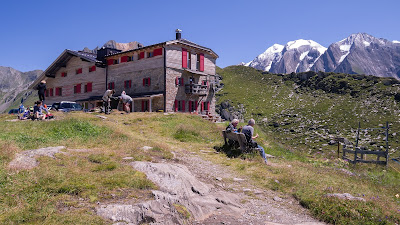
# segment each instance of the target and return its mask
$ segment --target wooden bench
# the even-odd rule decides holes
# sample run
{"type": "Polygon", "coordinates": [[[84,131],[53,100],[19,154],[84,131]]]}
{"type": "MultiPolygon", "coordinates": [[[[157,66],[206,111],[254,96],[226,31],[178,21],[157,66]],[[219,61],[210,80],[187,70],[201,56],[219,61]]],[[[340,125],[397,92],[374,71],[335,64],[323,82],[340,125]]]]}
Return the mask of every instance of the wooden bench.
{"type": "Polygon", "coordinates": [[[230,132],[226,132],[226,130],[223,130],[222,132],[224,139],[225,145],[228,145],[228,143],[227,139],[238,142],[241,150],[243,152],[249,152],[253,150],[260,150],[257,148],[253,147],[249,145],[244,134],[242,133],[230,132]]]}

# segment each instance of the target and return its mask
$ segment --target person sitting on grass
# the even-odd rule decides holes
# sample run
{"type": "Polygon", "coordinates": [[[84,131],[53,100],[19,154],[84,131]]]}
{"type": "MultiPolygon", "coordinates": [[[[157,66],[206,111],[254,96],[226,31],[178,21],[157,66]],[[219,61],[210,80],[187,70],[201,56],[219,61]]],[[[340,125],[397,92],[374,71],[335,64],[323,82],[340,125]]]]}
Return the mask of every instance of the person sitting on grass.
{"type": "Polygon", "coordinates": [[[35,106],[34,107],[33,118],[36,119],[41,120],[45,119],[46,115],[43,112],[43,110],[47,112],[45,113],[48,113],[48,110],[45,108],[43,106],[41,101],[37,101],[35,106]]]}
{"type": "Polygon", "coordinates": [[[230,124],[226,127],[226,131],[227,133],[234,132],[238,132],[237,126],[239,122],[239,120],[237,119],[233,119],[230,124]]]}
{"type": "Polygon", "coordinates": [[[248,142],[251,147],[260,149],[260,153],[264,160],[265,164],[267,164],[267,159],[266,157],[264,148],[262,147],[256,142],[253,140],[259,137],[258,133],[254,136],[253,137],[254,132],[254,128],[253,128],[255,124],[255,120],[254,119],[250,119],[248,122],[248,125],[247,125],[242,128],[242,132],[244,133],[246,138],[248,142]]]}

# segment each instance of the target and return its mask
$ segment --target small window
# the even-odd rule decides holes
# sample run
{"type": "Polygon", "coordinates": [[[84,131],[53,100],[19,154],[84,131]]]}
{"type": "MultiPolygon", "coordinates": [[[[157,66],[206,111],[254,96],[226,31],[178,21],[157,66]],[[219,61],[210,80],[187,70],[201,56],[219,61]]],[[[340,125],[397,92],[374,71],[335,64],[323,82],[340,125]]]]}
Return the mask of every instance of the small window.
{"type": "Polygon", "coordinates": [[[127,58],[127,62],[133,61],[133,56],[128,56],[127,58]]]}
{"type": "Polygon", "coordinates": [[[57,86],[55,95],[58,96],[62,96],[62,87],[58,87],[57,86]]]}
{"type": "Polygon", "coordinates": [[[187,68],[190,69],[191,69],[191,53],[189,52],[187,52],[187,68]]]}
{"type": "Polygon", "coordinates": [[[190,101],[188,102],[189,106],[189,112],[196,112],[197,110],[197,102],[195,101],[190,101]]]}
{"type": "Polygon", "coordinates": [[[109,90],[114,89],[115,89],[115,83],[114,82],[110,82],[109,84],[108,82],[108,89],[111,89],[109,90]]]}
{"type": "Polygon", "coordinates": [[[184,78],[182,77],[176,77],[175,85],[178,86],[184,86],[184,78]]]}
{"type": "Polygon", "coordinates": [[[144,78],[143,81],[143,86],[150,86],[151,84],[151,78],[144,78]]]}
{"type": "Polygon", "coordinates": [[[51,91],[49,91],[50,93],[49,94],[51,98],[53,95],[53,88],[48,89],[51,91]]]}
{"type": "Polygon", "coordinates": [[[175,100],[175,111],[184,112],[185,112],[185,101],[183,100],[175,100]]]}
{"type": "Polygon", "coordinates": [[[88,92],[92,92],[92,83],[89,83],[85,84],[84,88],[84,92],[87,93],[88,92]]]}
{"type": "Polygon", "coordinates": [[[149,58],[153,57],[154,53],[152,52],[148,52],[147,54],[147,58],[149,58]]]}
{"type": "Polygon", "coordinates": [[[118,59],[114,59],[114,63],[112,64],[119,64],[119,60],[118,59]]]}
{"type": "Polygon", "coordinates": [[[74,86],[74,93],[76,94],[77,93],[81,93],[81,84],[78,84],[74,86]]]}
{"type": "Polygon", "coordinates": [[[96,66],[93,66],[89,67],[89,72],[93,72],[96,71],[96,66]]]}
{"type": "Polygon", "coordinates": [[[125,81],[124,82],[124,88],[131,88],[131,85],[132,81],[131,80],[127,80],[125,81]]]}
{"type": "Polygon", "coordinates": [[[145,52],[140,52],[138,56],[138,58],[139,60],[144,58],[145,56],[145,52]]]}
{"type": "Polygon", "coordinates": [[[62,72],[61,75],[61,77],[66,77],[67,76],[67,72],[62,72]]]}
{"type": "Polygon", "coordinates": [[[76,74],[81,74],[82,72],[82,68],[80,68],[76,70],[76,74]]]}

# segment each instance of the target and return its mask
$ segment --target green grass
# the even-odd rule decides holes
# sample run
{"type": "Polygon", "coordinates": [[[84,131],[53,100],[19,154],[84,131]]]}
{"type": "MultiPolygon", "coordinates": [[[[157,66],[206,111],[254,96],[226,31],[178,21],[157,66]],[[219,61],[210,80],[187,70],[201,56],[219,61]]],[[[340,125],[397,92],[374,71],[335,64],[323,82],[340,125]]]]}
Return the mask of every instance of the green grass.
{"type": "MultiPolygon", "coordinates": [[[[302,74],[279,75],[266,73],[255,69],[241,66],[231,66],[217,71],[223,78],[224,88],[217,95],[219,103],[227,101],[237,110],[240,104],[244,106],[246,119],[254,118],[268,135],[270,140],[279,143],[292,150],[299,150],[306,154],[317,155],[327,158],[334,156],[336,146],[326,146],[332,136],[342,136],[355,143],[355,131],[360,121],[363,128],[376,128],[380,124],[385,124],[388,120],[390,123],[390,134],[389,139],[393,157],[400,157],[400,144],[398,138],[392,133],[399,133],[400,127],[398,101],[394,99],[396,94],[400,93],[400,86],[384,85],[398,82],[388,78],[380,78],[368,76],[327,73],[322,76],[316,75],[305,81],[300,79],[302,74]],[[268,122],[261,124],[261,120],[266,118],[268,122]]],[[[385,144],[381,141],[374,146],[367,146],[374,149],[385,144]]],[[[374,134],[371,138],[378,138],[380,134],[374,134]]]]}
{"type": "MultiPolygon", "coordinates": [[[[202,150],[210,150],[214,147],[224,150],[221,131],[227,124],[216,124],[203,120],[197,116],[179,113],[168,115],[153,113],[134,113],[127,115],[113,114],[103,121],[92,114],[80,113],[56,114],[57,120],[49,122],[35,122],[29,121],[5,122],[12,116],[0,115],[0,215],[0,224],[18,224],[22,223],[35,224],[79,224],[86,223],[95,224],[110,223],[92,213],[98,202],[109,202],[127,199],[133,199],[137,202],[148,200],[151,196],[150,189],[158,189],[144,175],[126,164],[133,160],[123,158],[132,156],[134,160],[155,161],[175,160],[172,152],[187,154],[191,152],[198,153],[202,150]],[[44,157],[39,158],[40,166],[32,170],[18,172],[8,169],[7,164],[13,159],[15,154],[24,150],[59,145],[67,146],[68,155],[57,154],[55,159],[44,157]],[[142,146],[149,146],[153,149],[143,150],[142,146]],[[75,149],[83,151],[71,151],[75,149]]],[[[273,166],[267,166],[262,163],[262,159],[257,153],[232,155],[229,161],[226,154],[197,154],[205,159],[223,165],[247,178],[248,182],[262,189],[276,190],[282,196],[293,196],[317,218],[327,222],[339,224],[390,224],[399,223],[400,198],[395,197],[399,194],[400,174],[390,167],[363,165],[353,166],[342,160],[318,157],[304,153],[301,149],[288,148],[288,144],[282,144],[275,140],[271,131],[261,126],[256,126],[254,131],[260,135],[257,141],[266,148],[266,153],[276,155],[275,159],[269,159],[273,166]],[[351,202],[323,197],[328,193],[347,193],[365,198],[367,202],[351,202]],[[345,169],[357,175],[350,176],[339,169],[345,169]]],[[[181,213],[182,217],[190,219],[191,214],[178,206],[177,211],[181,213]]]]}

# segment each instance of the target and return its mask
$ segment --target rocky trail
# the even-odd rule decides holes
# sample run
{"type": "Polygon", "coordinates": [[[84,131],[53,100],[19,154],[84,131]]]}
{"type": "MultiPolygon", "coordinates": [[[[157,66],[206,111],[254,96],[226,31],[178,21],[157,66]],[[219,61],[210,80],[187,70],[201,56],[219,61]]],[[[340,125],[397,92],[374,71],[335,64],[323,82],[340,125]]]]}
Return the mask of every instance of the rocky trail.
{"type": "MultiPolygon", "coordinates": [[[[143,202],[130,204],[126,199],[120,199],[113,202],[100,202],[94,210],[97,215],[109,220],[114,224],[122,225],[127,224],[141,224],[145,223],[156,224],[289,224],[324,224],[312,218],[306,210],[300,206],[293,197],[283,196],[276,192],[269,190],[263,190],[255,187],[244,177],[239,176],[227,168],[203,159],[200,154],[217,154],[212,150],[203,150],[198,153],[182,149],[176,149],[173,153],[175,158],[171,160],[159,160],[155,162],[136,161],[127,163],[134,168],[146,174],[148,178],[160,188],[152,191],[153,199],[143,202]]],[[[10,163],[10,167],[16,169],[31,169],[39,165],[35,157],[44,156],[54,157],[55,153],[68,154],[69,151],[77,151],[73,149],[69,150],[62,146],[58,146],[27,151],[17,154],[15,159],[10,163]]]]}

